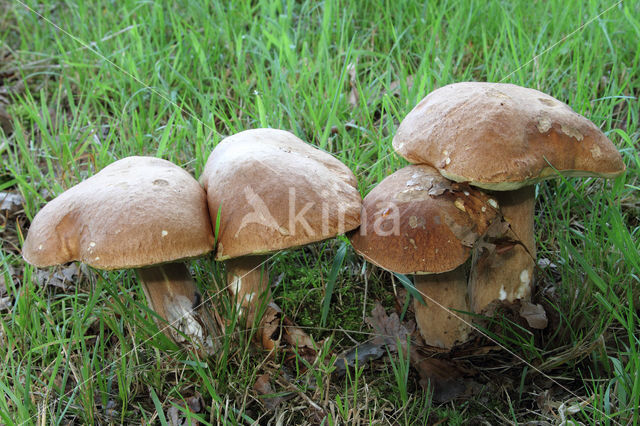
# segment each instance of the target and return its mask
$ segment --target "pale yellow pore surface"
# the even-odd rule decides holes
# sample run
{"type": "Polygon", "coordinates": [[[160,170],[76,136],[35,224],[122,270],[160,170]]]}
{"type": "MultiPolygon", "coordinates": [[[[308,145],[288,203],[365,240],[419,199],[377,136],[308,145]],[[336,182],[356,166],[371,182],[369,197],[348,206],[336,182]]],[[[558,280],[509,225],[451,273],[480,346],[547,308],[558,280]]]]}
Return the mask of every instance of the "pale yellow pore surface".
{"type": "Polygon", "coordinates": [[[572,177],[593,177],[611,179],[620,175],[620,172],[608,173],[594,173],[577,170],[564,170],[561,173],[550,167],[548,167],[541,170],[540,174],[536,177],[516,182],[490,182],[474,181],[467,177],[454,174],[443,168],[438,170],[444,177],[455,182],[466,182],[474,186],[484,189],[494,191],[510,191],[525,187],[534,185],[545,180],[562,176],[567,178],[572,177]]]}
{"type": "Polygon", "coordinates": [[[214,241],[204,191],[191,175],[169,161],[150,157],[129,157],[113,163],[91,177],[67,190],[43,207],[33,219],[23,247],[23,255],[26,261],[38,267],[43,267],[78,260],[100,269],[117,269],[138,267],[198,256],[212,250],[214,241]]]}

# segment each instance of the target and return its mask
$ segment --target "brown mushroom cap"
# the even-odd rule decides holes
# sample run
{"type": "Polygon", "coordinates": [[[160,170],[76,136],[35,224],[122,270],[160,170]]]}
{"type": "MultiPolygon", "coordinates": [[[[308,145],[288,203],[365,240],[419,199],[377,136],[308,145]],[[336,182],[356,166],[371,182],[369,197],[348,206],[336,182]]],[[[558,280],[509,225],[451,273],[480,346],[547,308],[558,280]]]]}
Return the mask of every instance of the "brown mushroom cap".
{"type": "Polygon", "coordinates": [[[360,230],[352,232],[349,237],[355,250],[369,261],[387,270],[407,274],[418,274],[441,273],[455,269],[469,258],[473,244],[487,229],[499,213],[497,203],[486,194],[467,185],[450,182],[428,165],[411,165],[397,171],[380,182],[363,200],[362,224],[360,230]]]}
{"type": "Polygon", "coordinates": [[[226,138],[217,145],[210,155],[200,180],[206,189],[212,223],[214,227],[220,210],[220,223],[216,260],[222,260],[245,255],[262,254],[323,240],[357,227],[360,222],[361,197],[358,191],[356,178],[348,167],[334,157],[304,142],[289,132],[273,129],[254,129],[241,132],[226,138]]]}
{"type": "Polygon", "coordinates": [[[106,167],[98,173],[64,192],[43,207],[33,219],[23,247],[23,256],[27,262],[39,267],[43,267],[78,260],[100,269],[132,268],[167,262],[203,254],[212,250],[214,242],[204,192],[196,180],[188,173],[169,161],[148,157],[129,157],[117,161],[106,167]]]}
{"type": "Polygon", "coordinates": [[[495,83],[463,82],[445,86],[430,93],[402,121],[393,140],[393,146],[397,153],[413,163],[428,164],[438,169],[446,178],[459,182],[466,182],[482,188],[496,190],[512,190],[557,176],[555,169],[565,176],[590,176],[612,178],[624,172],[625,167],[620,154],[612,143],[596,125],[560,101],[539,91],[510,84],[495,83]]]}

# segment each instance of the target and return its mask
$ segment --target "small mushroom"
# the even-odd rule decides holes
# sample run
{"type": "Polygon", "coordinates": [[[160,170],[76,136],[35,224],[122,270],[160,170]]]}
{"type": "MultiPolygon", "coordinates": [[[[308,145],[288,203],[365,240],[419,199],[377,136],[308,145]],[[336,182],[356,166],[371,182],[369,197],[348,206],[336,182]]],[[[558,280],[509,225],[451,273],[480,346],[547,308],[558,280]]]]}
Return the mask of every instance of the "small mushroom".
{"type": "Polygon", "coordinates": [[[360,229],[348,234],[354,249],[370,262],[390,271],[405,274],[413,274],[416,288],[422,294],[426,306],[415,300],[414,307],[418,327],[426,343],[432,346],[449,349],[467,340],[470,331],[467,315],[456,311],[469,312],[467,293],[467,261],[477,240],[499,219],[499,211],[489,204],[490,197],[483,192],[462,184],[453,183],[442,177],[434,168],[424,165],[411,165],[397,171],[380,182],[363,200],[362,213],[362,224],[360,229]]]}
{"type": "Polygon", "coordinates": [[[187,268],[180,260],[199,256],[212,250],[214,241],[207,208],[205,193],[196,180],[184,170],[168,161],[149,157],[129,157],[113,163],[94,175],[64,192],[44,206],[33,219],[23,246],[23,258],[35,267],[46,267],[74,261],[81,261],[94,268],[107,270],[136,268],[150,307],[172,327],[160,324],[165,334],[179,344],[187,344],[183,334],[191,338],[198,347],[211,354],[213,348],[213,339],[219,335],[216,323],[204,304],[187,268]]]}
{"type": "MultiPolygon", "coordinates": [[[[216,260],[225,261],[228,288],[241,314],[245,315],[248,324],[252,324],[258,307],[268,305],[255,337],[268,349],[274,346],[269,322],[281,317],[280,309],[271,302],[266,254],[327,239],[357,227],[360,222],[361,199],[355,177],[348,167],[329,154],[313,147],[286,131],[274,129],[254,129],[238,133],[221,141],[211,153],[200,179],[206,190],[212,225],[219,221],[218,242],[216,260]]],[[[284,338],[307,335],[289,323],[284,338]]]]}
{"type": "MultiPolygon", "coordinates": [[[[469,82],[448,85],[431,92],[402,121],[393,140],[394,150],[412,163],[433,165],[444,177],[457,182],[462,182],[491,191],[510,227],[508,238],[517,243],[503,245],[503,250],[479,251],[473,255],[475,259],[470,281],[471,304],[475,313],[490,312],[493,301],[529,300],[534,284],[533,274],[536,254],[534,232],[534,185],[540,181],[561,176],[614,178],[624,172],[625,167],[620,154],[612,143],[594,123],[573,111],[568,105],[542,92],[510,84],[469,82]]],[[[499,238],[494,243],[499,245],[504,242],[499,238]]]]}

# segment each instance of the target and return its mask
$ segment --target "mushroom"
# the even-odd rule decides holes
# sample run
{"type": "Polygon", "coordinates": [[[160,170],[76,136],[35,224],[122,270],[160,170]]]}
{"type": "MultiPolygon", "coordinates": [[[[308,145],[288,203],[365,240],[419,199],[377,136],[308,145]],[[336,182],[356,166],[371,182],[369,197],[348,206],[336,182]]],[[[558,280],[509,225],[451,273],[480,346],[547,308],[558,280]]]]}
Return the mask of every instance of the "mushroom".
{"type": "MultiPolygon", "coordinates": [[[[267,304],[271,299],[268,268],[260,266],[266,262],[266,254],[327,239],[355,228],[359,225],[361,202],[355,177],[348,167],[329,154],[313,147],[286,131],[274,129],[254,129],[241,132],[222,140],[211,153],[200,180],[206,190],[212,225],[219,221],[216,260],[225,261],[228,288],[237,305],[239,313],[244,315],[248,325],[253,323],[257,307],[267,304]]],[[[256,337],[268,350],[274,345],[270,325],[281,315],[276,305],[271,302],[262,318],[256,337]]],[[[301,330],[288,327],[284,339],[304,335],[301,330]]]]}
{"type": "Polygon", "coordinates": [[[445,177],[456,182],[462,182],[491,191],[510,226],[509,238],[513,241],[504,245],[502,240],[494,241],[498,246],[496,250],[477,250],[470,280],[470,295],[473,312],[490,312],[493,301],[529,300],[534,283],[533,276],[536,251],[534,233],[535,184],[543,180],[561,176],[614,178],[624,172],[625,166],[617,149],[596,125],[560,101],[539,91],[510,84],[463,82],[442,87],[430,93],[403,119],[393,140],[394,150],[412,163],[432,165],[445,177]]]}
{"type": "Polygon", "coordinates": [[[209,354],[213,349],[213,338],[218,335],[216,324],[204,305],[187,268],[178,260],[199,256],[212,250],[214,242],[204,191],[191,175],[169,161],[148,157],[128,157],[112,163],[93,176],[67,190],[44,206],[34,217],[23,246],[23,258],[35,267],[46,267],[74,261],[81,261],[94,268],[106,270],[136,268],[150,308],[171,326],[162,328],[166,335],[177,343],[186,344],[185,335],[193,339],[195,344],[209,354]]]}
{"type": "Polygon", "coordinates": [[[467,297],[467,267],[465,263],[470,256],[475,242],[493,227],[499,216],[498,210],[491,206],[491,198],[483,192],[462,184],[453,183],[444,178],[432,167],[425,165],[411,165],[397,171],[384,179],[364,198],[362,208],[362,224],[360,229],[348,234],[354,249],[371,263],[390,271],[405,274],[413,274],[416,288],[424,297],[425,305],[414,299],[414,308],[418,327],[426,343],[432,346],[449,349],[467,339],[470,330],[467,325],[468,317],[463,314],[454,314],[449,310],[469,312],[467,297]]]}

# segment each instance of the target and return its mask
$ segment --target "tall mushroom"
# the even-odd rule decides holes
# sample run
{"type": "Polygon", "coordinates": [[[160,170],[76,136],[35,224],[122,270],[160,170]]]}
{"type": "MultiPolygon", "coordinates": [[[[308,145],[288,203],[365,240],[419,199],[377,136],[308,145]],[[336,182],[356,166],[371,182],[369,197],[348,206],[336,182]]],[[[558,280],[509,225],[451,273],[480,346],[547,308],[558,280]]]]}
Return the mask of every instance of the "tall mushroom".
{"type": "Polygon", "coordinates": [[[536,251],[534,233],[534,185],[543,180],[560,176],[613,178],[624,172],[625,166],[617,149],[596,125],[560,101],[539,91],[510,84],[465,82],[445,86],[430,93],[401,122],[393,141],[395,151],[412,163],[432,165],[446,178],[492,191],[511,227],[509,237],[517,242],[501,250],[478,252],[470,281],[470,290],[473,312],[489,311],[493,301],[512,301],[516,299],[529,299],[533,286],[533,273],[536,251]]]}
{"type": "MultiPolygon", "coordinates": [[[[219,222],[218,242],[216,260],[225,261],[228,287],[241,313],[246,315],[247,324],[252,324],[257,307],[271,301],[268,270],[265,264],[266,254],[327,239],[355,228],[360,224],[361,199],[355,176],[344,164],[329,154],[313,147],[286,131],[274,129],[254,129],[241,132],[222,140],[211,153],[200,179],[206,190],[212,224],[219,222]]],[[[256,337],[267,348],[272,347],[271,331],[264,333],[265,322],[280,316],[278,307],[271,303],[265,312],[256,337]]],[[[284,338],[304,335],[299,329],[289,328],[284,338]]]]}
{"type": "Polygon", "coordinates": [[[414,300],[414,308],[418,327],[426,343],[432,346],[449,349],[467,339],[470,329],[463,320],[442,308],[469,312],[467,297],[467,269],[466,262],[476,241],[495,224],[499,223],[500,216],[498,210],[492,206],[495,202],[486,194],[467,185],[450,182],[428,165],[410,165],[395,172],[379,183],[363,200],[361,228],[349,234],[354,249],[369,261],[389,271],[414,275],[415,286],[422,295],[426,306],[414,300]]]}
{"type": "Polygon", "coordinates": [[[191,175],[169,161],[148,157],[129,157],[112,163],[93,176],[67,190],[44,206],[33,219],[23,246],[23,257],[29,263],[40,268],[75,261],[81,261],[95,268],[106,270],[136,268],[148,302],[151,308],[171,326],[159,324],[167,335],[179,344],[187,344],[183,334],[189,337],[208,354],[213,350],[213,340],[218,334],[216,323],[201,301],[201,297],[185,265],[178,260],[199,256],[212,250],[214,241],[204,191],[191,175]]]}

